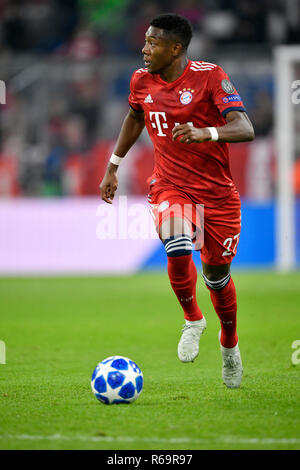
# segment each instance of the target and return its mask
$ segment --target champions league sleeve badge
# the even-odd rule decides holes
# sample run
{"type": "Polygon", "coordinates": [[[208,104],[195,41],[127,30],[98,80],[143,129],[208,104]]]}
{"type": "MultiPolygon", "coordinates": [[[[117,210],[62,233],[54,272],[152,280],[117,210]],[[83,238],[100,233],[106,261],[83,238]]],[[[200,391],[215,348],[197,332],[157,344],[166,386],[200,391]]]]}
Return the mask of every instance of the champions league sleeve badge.
{"type": "Polygon", "coordinates": [[[232,84],[229,80],[225,79],[223,79],[221,83],[222,89],[223,89],[225,93],[229,94],[233,94],[235,90],[234,86],[232,84]]]}

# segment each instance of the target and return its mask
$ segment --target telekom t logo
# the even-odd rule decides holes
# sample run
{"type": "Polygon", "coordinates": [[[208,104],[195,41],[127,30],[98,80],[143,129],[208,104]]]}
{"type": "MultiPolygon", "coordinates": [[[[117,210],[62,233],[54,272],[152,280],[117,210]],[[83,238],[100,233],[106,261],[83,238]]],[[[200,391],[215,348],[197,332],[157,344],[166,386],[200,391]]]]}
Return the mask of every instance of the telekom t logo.
{"type": "MultiPolygon", "coordinates": [[[[165,136],[167,135],[163,133],[163,129],[170,127],[168,126],[165,112],[149,112],[149,117],[153,128],[158,130],[157,136],[165,136]],[[162,118],[162,123],[160,117],[160,115],[162,118]],[[154,116],[154,120],[152,119],[154,116]]],[[[175,121],[174,126],[180,125],[180,123],[176,122],[175,121]]],[[[191,126],[193,126],[193,122],[186,122],[191,126]]]]}
{"type": "Polygon", "coordinates": [[[150,120],[152,123],[152,127],[158,129],[158,136],[165,136],[167,135],[163,133],[163,128],[168,128],[168,125],[166,121],[166,116],[165,112],[150,112],[149,114],[150,120]],[[152,119],[153,115],[154,117],[155,122],[154,123],[152,119]],[[160,117],[161,116],[163,121],[161,124],[160,117]]]}

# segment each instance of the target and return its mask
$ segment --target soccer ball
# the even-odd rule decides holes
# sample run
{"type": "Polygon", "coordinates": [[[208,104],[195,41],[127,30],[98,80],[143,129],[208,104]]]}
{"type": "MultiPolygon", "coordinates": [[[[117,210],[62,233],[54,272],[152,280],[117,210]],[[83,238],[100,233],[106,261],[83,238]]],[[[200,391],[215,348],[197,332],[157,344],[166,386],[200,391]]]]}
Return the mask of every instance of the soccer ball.
{"type": "Polygon", "coordinates": [[[105,359],[97,365],[92,375],[91,384],[92,390],[96,398],[101,402],[105,404],[110,404],[131,403],[137,399],[141,392],[143,387],[143,374],[139,367],[131,359],[121,356],[113,356],[105,359]]]}

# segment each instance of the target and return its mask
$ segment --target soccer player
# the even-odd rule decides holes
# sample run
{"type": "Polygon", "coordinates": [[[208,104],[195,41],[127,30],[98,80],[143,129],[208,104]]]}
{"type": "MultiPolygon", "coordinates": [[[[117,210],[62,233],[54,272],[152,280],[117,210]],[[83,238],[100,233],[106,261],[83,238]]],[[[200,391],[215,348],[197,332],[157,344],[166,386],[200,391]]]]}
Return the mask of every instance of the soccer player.
{"type": "Polygon", "coordinates": [[[188,60],[187,49],[192,36],[191,26],[187,18],[174,14],[162,14],[152,20],[146,34],[143,52],[145,67],[134,72],[131,79],[129,100],[130,110],[125,118],[116,144],[100,187],[102,199],[111,204],[118,186],[117,172],[119,164],[140,135],[145,125],[153,144],[155,152],[155,167],[151,178],[148,198],[159,236],[166,250],[170,283],[184,312],[185,323],[178,346],[178,357],[183,362],[193,362],[199,352],[199,341],[206,327],[206,320],[197,302],[196,295],[197,269],[192,258],[192,246],[197,230],[204,238],[200,249],[204,281],[210,292],[211,301],[220,320],[221,329],[219,335],[220,347],[222,355],[222,378],[227,387],[236,388],[240,386],[243,370],[238,341],[236,322],[237,305],[236,292],[230,269],[232,260],[236,253],[241,227],[240,198],[233,182],[229,167],[228,142],[250,141],[254,139],[253,127],[247,115],[241,98],[227,75],[220,66],[209,62],[188,60]],[[199,222],[198,207],[204,207],[204,224],[199,222]],[[184,210],[186,206],[192,210],[184,210]]]}

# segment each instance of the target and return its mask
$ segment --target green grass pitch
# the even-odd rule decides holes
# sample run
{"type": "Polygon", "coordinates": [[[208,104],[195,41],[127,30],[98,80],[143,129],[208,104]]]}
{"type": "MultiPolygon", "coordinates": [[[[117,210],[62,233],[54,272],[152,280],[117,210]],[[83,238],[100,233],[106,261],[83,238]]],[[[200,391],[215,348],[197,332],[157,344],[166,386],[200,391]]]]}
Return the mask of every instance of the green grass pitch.
{"type": "Polygon", "coordinates": [[[207,319],[207,329],[201,340],[199,357],[194,363],[184,364],[177,359],[177,345],[183,323],[181,310],[172,291],[166,273],[148,273],[125,277],[51,278],[0,278],[1,320],[0,339],[6,344],[6,364],[0,364],[0,449],[168,449],[300,449],[300,365],[292,365],[292,342],[300,339],[300,273],[282,274],[270,272],[233,272],[238,294],[238,329],[244,369],[243,383],[240,389],[227,389],[221,380],[221,359],[218,342],[219,321],[210,302],[209,294],[199,275],[198,288],[198,301],[207,319]],[[96,364],[110,355],[123,355],[131,358],[142,368],[144,376],[144,388],[138,400],[130,405],[103,405],[94,398],[90,386],[90,378],[96,364]]]}

